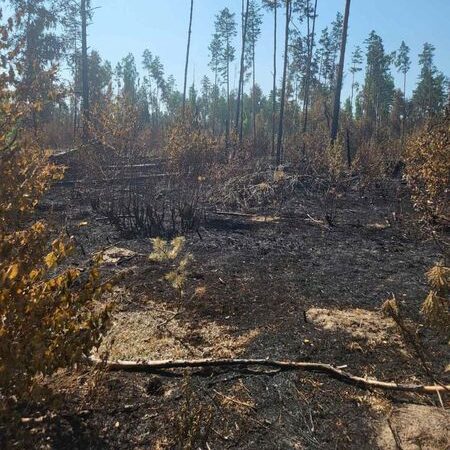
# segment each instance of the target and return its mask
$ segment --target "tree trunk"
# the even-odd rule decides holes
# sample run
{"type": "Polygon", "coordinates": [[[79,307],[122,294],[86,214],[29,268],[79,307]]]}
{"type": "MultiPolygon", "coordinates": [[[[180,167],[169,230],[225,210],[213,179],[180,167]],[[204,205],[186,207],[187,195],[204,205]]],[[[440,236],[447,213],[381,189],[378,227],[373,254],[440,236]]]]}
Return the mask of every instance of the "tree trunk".
{"type": "Polygon", "coordinates": [[[182,109],[182,115],[184,119],[185,113],[186,98],[187,86],[188,71],[189,61],[190,49],[192,29],[193,9],[194,4],[194,0],[191,0],[190,13],[187,44],[186,57],[185,65],[184,80],[183,96],[182,109]]]}
{"type": "Polygon", "coordinates": [[[339,124],[340,101],[342,86],[345,57],[346,46],[347,42],[348,26],[351,0],[346,0],[346,6],[345,10],[340,55],[336,85],[334,99],[334,104],[333,117],[331,129],[331,142],[333,145],[337,137],[339,124]]]}
{"type": "Polygon", "coordinates": [[[253,151],[255,151],[256,141],[256,99],[255,94],[256,80],[255,69],[256,71],[255,56],[255,42],[253,42],[252,47],[252,66],[253,64],[252,73],[252,118],[253,140],[253,151]]]}
{"type": "Polygon", "coordinates": [[[239,131],[239,142],[242,143],[242,130],[240,126],[240,121],[242,113],[241,108],[241,99],[243,96],[244,72],[244,67],[245,47],[246,41],[248,20],[249,8],[249,0],[246,0],[246,7],[245,12],[243,20],[242,43],[240,65],[240,71],[238,89],[237,103],[236,108],[236,114],[235,129],[237,134],[239,131]]]}
{"type": "MultiPolygon", "coordinates": [[[[227,105],[226,126],[226,141],[225,143],[227,149],[229,145],[230,123],[230,79],[229,81],[230,75],[230,63],[229,59],[227,59],[226,66],[226,74],[227,96],[227,105]]],[[[227,53],[229,56],[230,44],[229,39],[227,36],[227,53]]]]}
{"type": "Polygon", "coordinates": [[[289,32],[290,19],[291,11],[291,0],[286,0],[286,13],[285,34],[284,57],[282,88],[280,102],[280,112],[277,143],[276,162],[277,167],[281,165],[282,159],[282,144],[283,138],[284,116],[285,105],[286,87],[287,78],[288,56],[289,32]]]}
{"type": "Polygon", "coordinates": [[[88,72],[88,62],[87,39],[87,19],[86,0],[81,0],[81,10],[82,44],[82,100],[83,118],[82,116],[83,124],[83,142],[86,143],[88,138],[88,125],[90,117],[89,87],[88,72]]]}
{"type": "Polygon", "coordinates": [[[407,72],[404,72],[403,89],[404,97],[405,105],[406,103],[406,82],[407,72]]]}
{"type": "Polygon", "coordinates": [[[317,5],[318,1],[315,0],[314,12],[313,17],[312,32],[311,37],[309,43],[309,48],[307,70],[305,86],[304,101],[303,132],[304,133],[307,131],[308,113],[310,94],[309,96],[311,77],[311,69],[313,53],[315,32],[316,19],[317,5]]]}
{"type": "Polygon", "coordinates": [[[276,125],[276,114],[277,96],[276,94],[277,82],[276,78],[277,74],[277,18],[278,4],[278,0],[275,0],[274,7],[274,39],[273,62],[273,94],[272,117],[272,157],[276,156],[275,155],[275,147],[276,125]]]}
{"type": "Polygon", "coordinates": [[[350,100],[352,108],[352,116],[353,114],[353,102],[354,96],[355,78],[355,72],[352,72],[352,76],[351,93],[351,100],[350,100]]]}

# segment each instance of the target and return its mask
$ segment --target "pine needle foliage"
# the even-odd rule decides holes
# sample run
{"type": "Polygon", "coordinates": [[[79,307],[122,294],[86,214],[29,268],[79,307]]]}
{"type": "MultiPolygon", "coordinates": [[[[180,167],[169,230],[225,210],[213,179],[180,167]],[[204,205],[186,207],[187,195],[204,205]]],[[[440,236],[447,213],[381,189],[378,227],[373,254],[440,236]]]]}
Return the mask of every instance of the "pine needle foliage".
{"type": "Polygon", "coordinates": [[[167,241],[160,238],[152,239],[153,247],[153,251],[148,258],[152,261],[163,263],[169,263],[171,267],[170,271],[164,277],[170,284],[179,294],[180,300],[184,295],[184,291],[188,273],[189,266],[193,258],[192,254],[184,252],[184,249],[186,241],[184,237],[176,237],[171,241],[167,241]]]}
{"type": "Polygon", "coordinates": [[[421,312],[425,317],[429,325],[441,331],[448,337],[450,337],[450,300],[449,296],[450,290],[450,268],[439,264],[431,268],[427,273],[427,278],[430,285],[431,289],[421,308],[421,312]]]}

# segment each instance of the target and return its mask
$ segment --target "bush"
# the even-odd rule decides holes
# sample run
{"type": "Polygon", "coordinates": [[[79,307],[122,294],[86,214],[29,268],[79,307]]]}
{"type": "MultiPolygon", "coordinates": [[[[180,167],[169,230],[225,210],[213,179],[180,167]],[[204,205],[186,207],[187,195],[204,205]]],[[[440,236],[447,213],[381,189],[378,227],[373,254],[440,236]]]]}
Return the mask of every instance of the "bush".
{"type": "Polygon", "coordinates": [[[427,125],[409,140],[406,151],[406,179],[412,191],[412,195],[415,206],[420,210],[425,220],[432,223],[448,224],[450,220],[450,215],[448,199],[448,187],[450,183],[450,111],[447,111],[444,117],[427,125]]]}
{"type": "MultiPolygon", "coordinates": [[[[169,129],[165,154],[168,160],[143,160],[153,166],[152,173],[148,172],[141,177],[133,176],[114,178],[114,184],[91,194],[93,208],[104,214],[123,234],[172,237],[193,229],[199,224],[202,216],[202,208],[205,197],[205,185],[210,179],[217,152],[217,143],[193,123],[181,122],[169,129]]],[[[126,143],[132,139],[131,135],[128,139],[124,139],[116,150],[120,154],[127,154],[126,143]]],[[[142,161],[131,159],[129,163],[137,168],[142,161]]]]}
{"type": "MultiPolygon", "coordinates": [[[[99,281],[98,261],[88,273],[86,279],[82,279],[80,271],[70,268],[62,270],[57,267],[71,250],[70,242],[60,239],[50,242],[50,231],[44,222],[35,220],[33,216],[34,208],[53,180],[62,178],[62,169],[48,163],[47,155],[33,144],[26,134],[26,119],[37,105],[23,104],[15,98],[14,81],[14,53],[8,46],[8,29],[3,28],[0,32],[2,42],[0,59],[5,70],[0,77],[0,118],[0,178],[2,185],[0,193],[0,397],[24,399],[37,392],[37,378],[41,375],[50,375],[60,368],[68,367],[78,362],[98,344],[108,322],[109,308],[97,305],[96,301],[108,287],[99,281]]],[[[0,412],[8,403],[3,400],[0,412]]]]}
{"type": "Polygon", "coordinates": [[[0,339],[0,392],[27,398],[33,391],[37,375],[50,375],[60,368],[73,366],[98,345],[108,323],[109,307],[97,306],[96,301],[108,287],[99,282],[99,272],[96,264],[90,271],[86,280],[81,280],[79,270],[68,269],[55,274],[56,267],[70,250],[70,245],[60,240],[55,240],[48,252],[48,232],[44,222],[37,222],[25,230],[14,232],[0,236],[0,339]]]}
{"type": "Polygon", "coordinates": [[[218,143],[206,133],[196,124],[190,121],[185,120],[169,128],[167,143],[165,153],[168,156],[170,168],[184,177],[188,176],[194,179],[208,176],[210,171],[211,167],[217,158],[218,152],[218,143]]]}

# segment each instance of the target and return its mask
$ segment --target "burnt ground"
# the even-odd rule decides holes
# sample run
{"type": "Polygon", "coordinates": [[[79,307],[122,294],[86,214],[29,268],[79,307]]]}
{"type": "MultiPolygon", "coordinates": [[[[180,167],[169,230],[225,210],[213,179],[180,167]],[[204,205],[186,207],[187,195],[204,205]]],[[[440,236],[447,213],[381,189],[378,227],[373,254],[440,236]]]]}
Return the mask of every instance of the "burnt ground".
{"type": "MultiPolygon", "coordinates": [[[[428,290],[424,274],[440,255],[433,242],[420,239],[408,222],[415,220],[408,212],[398,215],[398,205],[381,197],[362,197],[356,188],[338,200],[334,227],[326,224],[320,198],[298,192],[277,211],[255,208],[255,216],[210,215],[197,232],[186,235],[188,252],[193,255],[184,296],[180,299],[164,278],[168,267],[148,260],[152,247],[149,239],[125,239],[70,191],[53,192],[46,205],[66,218],[67,231],[76,237],[79,251],[73,263],[84,266],[93,252],[107,248],[105,273],[127,272],[112,294],[115,304],[114,325],[99,352],[106,352],[111,359],[227,357],[271,358],[322,362],[344,367],[353,374],[387,380],[430,383],[413,351],[405,344],[392,321],[382,316],[379,306],[395,292],[407,319],[420,322],[419,308],[428,290]]],[[[181,440],[186,448],[243,449],[450,449],[449,413],[442,406],[449,398],[362,390],[317,374],[272,372],[260,374],[215,370],[193,370],[184,379],[181,371],[161,374],[131,374],[81,368],[74,372],[61,372],[47,383],[59,391],[51,407],[25,406],[21,417],[26,417],[16,449],[28,441],[28,448],[83,449],[155,449],[174,448],[181,440]]],[[[418,329],[432,367],[441,381],[450,381],[445,369],[448,359],[446,340],[423,327],[418,329]]]]}

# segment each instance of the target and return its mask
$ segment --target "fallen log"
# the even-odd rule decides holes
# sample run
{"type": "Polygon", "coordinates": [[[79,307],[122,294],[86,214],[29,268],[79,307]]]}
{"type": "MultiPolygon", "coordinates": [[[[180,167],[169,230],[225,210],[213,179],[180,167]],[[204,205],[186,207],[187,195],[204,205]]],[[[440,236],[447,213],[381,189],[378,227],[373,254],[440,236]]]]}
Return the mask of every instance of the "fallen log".
{"type": "Polygon", "coordinates": [[[329,364],[308,362],[286,361],[267,359],[209,359],[175,360],[133,361],[104,361],[100,359],[92,357],[89,361],[96,365],[104,365],[108,370],[113,371],[152,373],[162,370],[193,368],[218,367],[239,368],[254,366],[268,367],[278,369],[281,371],[304,371],[321,373],[350,385],[365,389],[379,389],[387,391],[397,391],[427,394],[450,392],[450,386],[439,385],[405,384],[381,381],[375,379],[365,378],[353,375],[329,364]]]}

